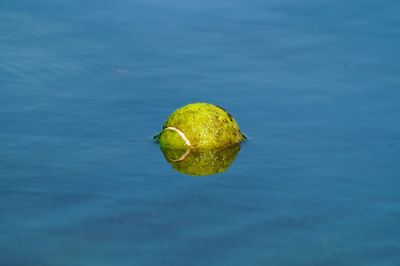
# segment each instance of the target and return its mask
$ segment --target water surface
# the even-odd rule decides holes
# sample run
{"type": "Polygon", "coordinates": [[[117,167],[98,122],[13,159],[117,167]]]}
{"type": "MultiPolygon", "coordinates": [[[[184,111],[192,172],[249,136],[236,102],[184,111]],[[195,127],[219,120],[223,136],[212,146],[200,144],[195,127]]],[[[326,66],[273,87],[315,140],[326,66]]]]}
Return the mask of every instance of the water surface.
{"type": "Polygon", "coordinates": [[[400,52],[400,4],[395,0],[350,2],[346,1],[205,1],[134,1],[122,0],[106,3],[95,1],[14,1],[4,0],[0,11],[0,265],[9,265],[257,265],[400,265],[400,103],[400,52]],[[237,158],[225,173],[205,177],[193,177],[178,173],[168,164],[152,138],[160,129],[168,114],[181,105],[199,101],[215,103],[227,109],[236,119],[249,140],[243,144],[237,158]]]}

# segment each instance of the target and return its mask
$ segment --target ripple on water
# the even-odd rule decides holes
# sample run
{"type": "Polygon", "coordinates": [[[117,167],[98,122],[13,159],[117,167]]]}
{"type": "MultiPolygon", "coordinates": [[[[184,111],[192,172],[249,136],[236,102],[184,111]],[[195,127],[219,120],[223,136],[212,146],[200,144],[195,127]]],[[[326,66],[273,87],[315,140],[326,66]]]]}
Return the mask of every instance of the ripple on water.
{"type": "Polygon", "coordinates": [[[6,83],[7,87],[13,86],[26,85],[39,82],[59,81],[65,78],[70,78],[85,71],[88,67],[86,63],[51,51],[38,48],[13,47],[3,48],[3,51],[0,55],[0,60],[3,64],[0,64],[0,73],[2,73],[0,80],[6,83]]]}
{"type": "MultiPolygon", "coordinates": [[[[82,39],[75,37],[87,33],[90,29],[90,25],[76,21],[55,17],[35,15],[25,11],[14,12],[12,11],[1,11],[0,16],[0,82],[7,88],[14,87],[18,87],[52,81],[59,82],[65,79],[70,79],[79,74],[91,73],[89,68],[93,66],[99,59],[95,57],[88,58],[76,53],[75,42],[79,43],[82,39]],[[62,39],[57,36],[64,36],[62,39]],[[66,39],[65,36],[72,37],[66,39]]],[[[85,44],[89,49],[91,45],[85,44]]]]}
{"type": "Polygon", "coordinates": [[[43,37],[60,31],[60,24],[56,23],[50,23],[47,21],[38,17],[25,12],[2,12],[0,15],[0,28],[2,33],[0,36],[0,41],[24,41],[43,37]]]}

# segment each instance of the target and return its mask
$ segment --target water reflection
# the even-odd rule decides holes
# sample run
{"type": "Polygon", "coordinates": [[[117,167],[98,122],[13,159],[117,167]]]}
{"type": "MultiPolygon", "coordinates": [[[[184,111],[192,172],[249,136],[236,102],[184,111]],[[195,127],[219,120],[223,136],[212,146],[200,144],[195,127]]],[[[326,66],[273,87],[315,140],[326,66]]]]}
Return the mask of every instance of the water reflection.
{"type": "Polygon", "coordinates": [[[191,175],[196,176],[204,176],[216,174],[226,171],[235,159],[240,149],[240,144],[221,149],[217,149],[201,151],[185,150],[181,150],[161,149],[162,152],[168,163],[177,171],[183,174],[191,175]]]}

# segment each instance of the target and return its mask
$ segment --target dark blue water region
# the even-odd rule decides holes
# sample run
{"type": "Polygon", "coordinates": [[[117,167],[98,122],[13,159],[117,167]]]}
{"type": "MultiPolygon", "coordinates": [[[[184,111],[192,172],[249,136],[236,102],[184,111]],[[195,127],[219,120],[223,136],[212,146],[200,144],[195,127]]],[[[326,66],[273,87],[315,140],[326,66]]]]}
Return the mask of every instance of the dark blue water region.
{"type": "Polygon", "coordinates": [[[400,266],[400,85],[400,4],[395,0],[381,1],[253,1],[132,1],[122,0],[105,3],[94,1],[5,1],[1,3],[0,17],[0,264],[41,266],[140,265],[369,265],[400,266]],[[188,176],[173,169],[152,139],[172,110],[191,102],[209,102],[222,106],[233,115],[248,138],[229,168],[223,173],[207,176],[188,176]]]}

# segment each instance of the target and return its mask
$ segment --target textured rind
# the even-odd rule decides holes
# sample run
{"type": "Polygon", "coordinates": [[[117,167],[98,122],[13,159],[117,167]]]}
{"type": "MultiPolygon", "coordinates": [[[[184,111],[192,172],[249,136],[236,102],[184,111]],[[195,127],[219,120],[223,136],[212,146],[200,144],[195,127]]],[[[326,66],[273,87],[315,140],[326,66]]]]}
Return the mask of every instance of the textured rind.
{"type": "MultiPolygon", "coordinates": [[[[169,127],[173,127],[178,129],[185,134],[192,144],[191,148],[200,150],[227,147],[234,144],[240,143],[244,138],[244,136],[241,132],[237,123],[232,116],[220,107],[206,103],[193,103],[179,108],[169,116],[162,129],[169,127]]],[[[160,143],[161,147],[166,148],[185,149],[187,147],[184,142],[179,136],[177,132],[165,130],[160,133],[160,143]]]]}

